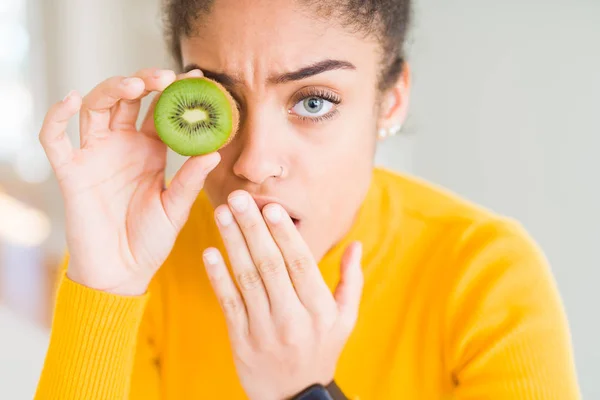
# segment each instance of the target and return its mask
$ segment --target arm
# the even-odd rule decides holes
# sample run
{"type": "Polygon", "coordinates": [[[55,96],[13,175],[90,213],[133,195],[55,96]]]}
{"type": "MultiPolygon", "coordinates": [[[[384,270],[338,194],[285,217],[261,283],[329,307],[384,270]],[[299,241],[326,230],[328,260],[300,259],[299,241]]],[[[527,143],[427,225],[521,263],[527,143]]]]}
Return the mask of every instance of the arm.
{"type": "Polygon", "coordinates": [[[567,321],[558,292],[546,260],[535,244],[518,225],[483,224],[474,231],[469,239],[469,250],[459,254],[459,265],[464,265],[448,303],[448,317],[447,322],[448,342],[447,363],[451,366],[456,388],[457,399],[465,400],[478,399],[506,399],[541,400],[552,399],[571,400],[580,399],[567,321]]]}
{"type": "MultiPolygon", "coordinates": [[[[65,276],[66,262],[59,276],[55,308],[49,346],[36,394],[35,399],[134,399],[159,400],[159,372],[156,366],[157,353],[154,336],[157,313],[148,293],[142,296],[119,296],[87,288],[72,281],[65,276]]],[[[158,287],[151,286],[151,293],[156,296],[158,287]]]]}
{"type": "Polygon", "coordinates": [[[189,158],[176,173],[169,187],[165,188],[166,146],[160,139],[154,125],[152,103],[140,127],[137,123],[142,99],[152,93],[159,93],[177,79],[203,75],[199,70],[176,76],[172,70],[142,69],[129,77],[116,76],[99,83],[84,98],[74,91],[51,107],[44,119],[39,138],[57,179],[65,205],[66,244],[69,250],[69,261],[59,286],[48,352],[38,388],[37,399],[96,399],[157,398],[157,375],[150,363],[154,356],[146,335],[153,332],[142,323],[149,298],[154,295],[151,285],[153,278],[170,253],[180,231],[187,221],[191,207],[204,184],[204,179],[220,160],[218,153],[189,158]],[[77,113],[80,117],[79,146],[74,147],[65,131],[69,122],[77,113]]]}

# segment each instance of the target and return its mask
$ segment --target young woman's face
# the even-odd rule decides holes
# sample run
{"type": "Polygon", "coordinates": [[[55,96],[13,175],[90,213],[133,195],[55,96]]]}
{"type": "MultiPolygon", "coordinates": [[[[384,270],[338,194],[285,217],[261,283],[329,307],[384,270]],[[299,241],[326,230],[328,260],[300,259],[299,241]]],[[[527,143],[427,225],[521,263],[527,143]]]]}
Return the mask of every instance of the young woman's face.
{"type": "Polygon", "coordinates": [[[239,106],[241,114],[240,129],[235,139],[220,151],[223,162],[209,175],[205,189],[214,206],[225,203],[229,194],[236,189],[246,190],[256,198],[260,208],[270,201],[280,202],[296,220],[297,226],[316,258],[320,259],[350,226],[369,186],[376,141],[379,59],[377,43],[360,35],[348,32],[334,22],[315,18],[308,8],[301,8],[291,1],[219,0],[202,20],[193,36],[182,40],[183,62],[187,69],[200,68],[206,76],[220,81],[232,94],[239,106]]]}

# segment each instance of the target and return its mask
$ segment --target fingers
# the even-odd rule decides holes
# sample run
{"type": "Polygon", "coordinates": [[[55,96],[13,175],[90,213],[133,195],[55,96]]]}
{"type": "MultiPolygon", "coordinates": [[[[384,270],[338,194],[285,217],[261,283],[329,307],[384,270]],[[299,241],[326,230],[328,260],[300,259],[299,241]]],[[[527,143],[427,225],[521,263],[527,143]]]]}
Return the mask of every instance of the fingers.
{"type": "Polygon", "coordinates": [[[312,314],[321,313],[328,313],[328,306],[336,307],[332,300],[331,294],[307,245],[288,214],[279,204],[269,204],[262,210],[273,237],[283,256],[297,295],[302,303],[312,314]]]}
{"type": "Polygon", "coordinates": [[[235,285],[220,253],[217,249],[209,248],[203,253],[203,259],[209,280],[218,300],[225,317],[230,337],[233,342],[238,341],[247,335],[248,331],[248,318],[245,305],[238,290],[235,285]]]}
{"type": "Polygon", "coordinates": [[[214,210],[218,228],[222,237],[225,248],[228,254],[233,274],[238,284],[247,309],[252,330],[269,327],[268,321],[270,316],[270,306],[263,282],[247,247],[244,237],[231,212],[227,205],[223,205],[214,210]]]}
{"type": "Polygon", "coordinates": [[[220,161],[220,154],[216,152],[202,156],[196,156],[188,158],[176,173],[168,188],[162,192],[161,198],[165,214],[178,233],[187,220],[191,208],[199,193],[202,189],[207,175],[217,166],[220,161]]]}
{"type": "MultiPolygon", "coordinates": [[[[144,69],[129,77],[112,77],[100,83],[83,98],[80,119],[80,141],[82,147],[86,146],[90,139],[99,138],[107,134],[109,130],[121,129],[135,131],[141,103],[141,99],[153,91],[163,91],[166,87],[177,79],[195,76],[204,76],[200,70],[194,70],[176,77],[174,71],[151,69],[144,69]]],[[[142,132],[156,138],[153,119],[153,112],[156,101],[152,101],[151,107],[142,124],[142,132]]]]}
{"type": "Polygon", "coordinates": [[[141,104],[141,99],[153,91],[162,91],[176,79],[175,73],[170,70],[163,70],[152,68],[138,71],[133,76],[142,80],[144,84],[144,90],[137,98],[129,100],[125,99],[120,99],[114,109],[110,125],[110,129],[115,131],[116,129],[137,131],[137,121],[141,104]]]}
{"type": "Polygon", "coordinates": [[[104,134],[108,131],[111,118],[111,112],[113,108],[121,99],[130,100],[136,99],[143,93],[145,89],[143,80],[137,77],[112,77],[99,84],[83,98],[80,119],[80,126],[81,144],[83,148],[90,138],[94,138],[99,134],[104,134]]]}
{"type": "MultiPolygon", "coordinates": [[[[158,94],[153,100],[150,105],[148,109],[147,113],[140,127],[141,132],[147,135],[156,136],[156,132],[154,124],[154,118],[153,116],[156,103],[159,98],[158,94]]],[[[196,69],[183,74],[178,74],[175,80],[179,80],[192,77],[202,77],[203,73],[199,70],[196,69]]]]}
{"type": "Polygon", "coordinates": [[[358,242],[353,242],[346,250],[342,258],[341,269],[341,279],[334,294],[340,315],[340,319],[343,321],[345,326],[350,329],[354,326],[357,317],[364,280],[361,266],[362,250],[362,245],[358,242]]]}
{"type": "Polygon", "coordinates": [[[66,96],[62,101],[56,104],[48,111],[43,122],[39,135],[39,139],[53,169],[57,175],[61,174],[62,169],[73,159],[73,148],[66,131],[67,126],[70,119],[77,114],[81,106],[81,97],[74,91],[66,96]]]}
{"type": "Polygon", "coordinates": [[[195,70],[191,70],[186,73],[178,74],[177,76],[177,80],[194,77],[203,77],[204,75],[202,71],[198,69],[193,69],[195,70]]]}
{"type": "Polygon", "coordinates": [[[295,304],[299,305],[297,297],[293,287],[281,252],[274,240],[255,202],[247,192],[240,190],[231,193],[228,200],[236,220],[244,237],[255,265],[264,283],[270,300],[271,308],[274,312],[288,312],[295,304]]]}

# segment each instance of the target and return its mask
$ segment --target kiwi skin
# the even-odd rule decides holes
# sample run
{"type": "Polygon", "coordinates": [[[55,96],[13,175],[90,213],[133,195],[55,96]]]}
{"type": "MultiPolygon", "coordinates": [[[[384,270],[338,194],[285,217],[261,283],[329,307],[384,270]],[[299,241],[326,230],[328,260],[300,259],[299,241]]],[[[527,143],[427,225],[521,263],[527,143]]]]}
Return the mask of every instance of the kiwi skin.
{"type": "MultiPolygon", "coordinates": [[[[168,134],[161,134],[159,127],[160,126],[159,121],[164,118],[163,112],[160,106],[160,97],[159,97],[154,109],[154,120],[158,135],[170,148],[179,154],[185,156],[197,156],[220,150],[229,144],[233,140],[237,133],[239,126],[240,115],[237,104],[227,89],[217,81],[204,77],[195,77],[191,78],[184,78],[183,81],[194,80],[203,80],[209,82],[221,91],[229,104],[231,116],[231,130],[228,135],[226,140],[216,149],[212,149],[208,151],[201,151],[190,149],[185,149],[184,146],[172,146],[165,140],[168,134]]],[[[182,79],[174,82],[165,89],[163,93],[168,90],[170,86],[176,83],[181,83],[182,79]]]]}
{"type": "Polygon", "coordinates": [[[208,78],[204,77],[195,79],[204,79],[214,84],[222,91],[229,102],[231,108],[232,120],[232,130],[229,135],[227,141],[219,148],[221,149],[228,145],[232,140],[238,132],[240,119],[239,110],[236,102],[228,90],[222,85],[218,82],[208,78]]]}

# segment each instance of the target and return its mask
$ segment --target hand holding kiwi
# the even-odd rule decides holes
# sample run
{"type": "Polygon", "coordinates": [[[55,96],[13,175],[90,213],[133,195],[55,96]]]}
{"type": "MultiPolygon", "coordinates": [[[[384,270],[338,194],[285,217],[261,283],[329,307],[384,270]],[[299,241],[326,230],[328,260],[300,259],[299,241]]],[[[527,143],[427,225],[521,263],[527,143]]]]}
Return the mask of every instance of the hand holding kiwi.
{"type": "Polygon", "coordinates": [[[115,77],[102,82],[83,98],[74,92],[52,107],[46,115],[39,137],[58,181],[65,203],[67,244],[70,258],[67,276],[74,281],[94,289],[125,295],[137,295],[145,292],[152,277],[170,252],[178,234],[185,223],[198,192],[202,189],[206,175],[219,163],[221,157],[215,151],[231,139],[237,126],[237,109],[228,106],[230,100],[218,86],[202,77],[198,70],[176,77],[173,71],[146,69],[129,78],[115,77]],[[165,190],[165,173],[167,144],[180,153],[190,155],[165,190]],[[158,98],[157,113],[151,107],[140,128],[136,127],[142,98],[153,92],[163,93],[158,98]],[[69,120],[79,112],[80,119],[80,147],[75,149],[65,133],[69,120]],[[160,137],[155,126],[155,119],[160,131],[160,137]]]}

